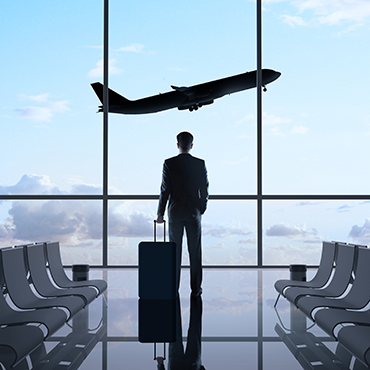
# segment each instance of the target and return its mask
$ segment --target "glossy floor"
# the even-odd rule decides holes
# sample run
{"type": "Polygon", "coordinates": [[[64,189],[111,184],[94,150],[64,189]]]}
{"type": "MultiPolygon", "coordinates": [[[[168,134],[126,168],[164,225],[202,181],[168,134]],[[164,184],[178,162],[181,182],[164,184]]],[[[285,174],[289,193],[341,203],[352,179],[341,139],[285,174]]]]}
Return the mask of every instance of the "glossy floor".
{"type": "MultiPolygon", "coordinates": [[[[201,361],[205,369],[212,370],[239,369],[280,370],[301,369],[360,369],[359,364],[347,353],[321,330],[293,308],[285,299],[280,299],[276,311],[273,306],[277,295],[274,289],[274,282],[279,279],[289,277],[289,272],[285,270],[231,269],[204,269],[201,322],[202,326],[201,353],[201,361]]],[[[107,306],[101,297],[92,303],[86,312],[74,319],[70,326],[63,327],[46,345],[46,349],[51,355],[61,339],[89,327],[98,337],[98,342],[85,350],[84,356],[89,353],[78,369],[101,370],[129,369],[144,370],[157,368],[157,362],[153,360],[153,344],[138,342],[138,314],[137,269],[127,269],[99,270],[93,269],[90,273],[90,278],[104,278],[109,283],[106,298],[107,306]]],[[[181,321],[184,346],[186,345],[191,307],[189,283],[189,269],[183,269],[180,290],[181,321]]],[[[158,345],[157,355],[163,355],[163,345],[158,345]]],[[[167,358],[164,362],[166,369],[169,369],[167,358]]],[[[73,361],[69,359],[63,362],[67,365],[73,361]]],[[[315,271],[309,270],[308,279],[315,271]]],[[[168,344],[166,348],[168,354],[168,344]]]]}

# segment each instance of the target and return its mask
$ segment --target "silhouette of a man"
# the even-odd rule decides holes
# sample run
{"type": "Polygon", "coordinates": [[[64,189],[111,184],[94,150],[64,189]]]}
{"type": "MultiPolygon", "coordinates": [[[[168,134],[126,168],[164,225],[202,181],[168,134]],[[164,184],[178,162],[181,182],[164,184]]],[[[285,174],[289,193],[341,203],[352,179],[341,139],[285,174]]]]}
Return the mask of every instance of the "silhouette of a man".
{"type": "Polygon", "coordinates": [[[202,280],[201,224],[202,215],[206,210],[208,198],[208,183],[207,172],[204,160],[192,156],[189,153],[193,146],[193,136],[188,132],[182,132],[177,135],[177,146],[180,153],[176,156],[165,160],[163,166],[162,181],[157,214],[157,222],[162,224],[167,202],[168,201],[169,235],[170,241],[175,242],[177,246],[178,256],[177,288],[179,288],[180,280],[180,272],[182,252],[182,244],[184,228],[186,232],[190,264],[190,274],[192,295],[199,296],[202,292],[201,286],[202,280]]]}

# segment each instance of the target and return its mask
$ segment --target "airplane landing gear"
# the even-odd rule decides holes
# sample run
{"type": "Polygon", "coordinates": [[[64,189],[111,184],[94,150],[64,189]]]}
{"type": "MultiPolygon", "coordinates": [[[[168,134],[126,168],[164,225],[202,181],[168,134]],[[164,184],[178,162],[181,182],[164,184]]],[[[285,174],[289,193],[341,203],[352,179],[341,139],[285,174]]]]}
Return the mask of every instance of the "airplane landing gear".
{"type": "Polygon", "coordinates": [[[189,108],[190,113],[191,112],[194,110],[197,111],[195,110],[199,110],[197,109],[203,106],[200,104],[199,105],[197,104],[194,105],[189,108]]]}

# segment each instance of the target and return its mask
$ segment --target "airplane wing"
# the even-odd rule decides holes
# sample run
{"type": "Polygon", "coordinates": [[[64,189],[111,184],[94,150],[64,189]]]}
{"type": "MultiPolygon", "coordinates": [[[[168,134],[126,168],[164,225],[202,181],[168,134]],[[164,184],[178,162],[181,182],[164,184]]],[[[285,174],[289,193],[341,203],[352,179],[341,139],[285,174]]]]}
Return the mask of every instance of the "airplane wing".
{"type": "Polygon", "coordinates": [[[170,85],[172,89],[176,90],[174,91],[178,91],[185,94],[186,94],[186,92],[190,89],[187,87],[178,87],[174,85],[170,85]]]}

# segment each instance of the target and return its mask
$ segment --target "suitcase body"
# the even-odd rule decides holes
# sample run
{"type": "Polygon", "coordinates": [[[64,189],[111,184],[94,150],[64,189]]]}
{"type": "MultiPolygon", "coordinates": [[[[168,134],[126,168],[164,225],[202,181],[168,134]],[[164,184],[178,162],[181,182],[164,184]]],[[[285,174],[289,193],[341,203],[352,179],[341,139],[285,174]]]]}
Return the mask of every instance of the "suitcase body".
{"type": "MultiPolygon", "coordinates": [[[[163,299],[167,300],[176,299],[177,295],[177,250],[175,242],[160,242],[154,241],[152,242],[141,242],[139,245],[139,267],[138,271],[139,291],[139,298],[144,299],[163,299]]],[[[156,222],[154,227],[156,228],[156,222]]]]}
{"type": "Polygon", "coordinates": [[[139,331],[138,340],[142,343],[168,343],[176,341],[176,308],[178,305],[178,300],[168,300],[160,299],[155,300],[139,299],[138,303],[139,331]]]}

